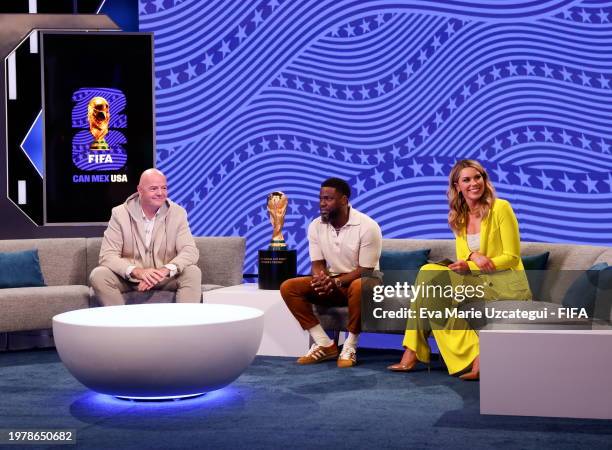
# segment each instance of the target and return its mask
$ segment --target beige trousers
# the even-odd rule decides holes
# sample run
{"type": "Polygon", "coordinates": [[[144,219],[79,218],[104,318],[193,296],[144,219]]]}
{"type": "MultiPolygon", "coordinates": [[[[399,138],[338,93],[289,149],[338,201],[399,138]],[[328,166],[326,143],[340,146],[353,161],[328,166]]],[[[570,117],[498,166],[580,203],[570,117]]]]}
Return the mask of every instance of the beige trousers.
{"type": "MultiPolygon", "coordinates": [[[[107,267],[103,266],[98,266],[90,273],[90,284],[103,307],[104,306],[122,305],[125,304],[123,293],[137,290],[137,284],[120,277],[107,267]]],[[[176,291],[176,303],[200,303],[202,298],[201,275],[200,268],[194,265],[186,266],[183,271],[173,278],[167,278],[154,287],[155,290],[176,291]]]]}

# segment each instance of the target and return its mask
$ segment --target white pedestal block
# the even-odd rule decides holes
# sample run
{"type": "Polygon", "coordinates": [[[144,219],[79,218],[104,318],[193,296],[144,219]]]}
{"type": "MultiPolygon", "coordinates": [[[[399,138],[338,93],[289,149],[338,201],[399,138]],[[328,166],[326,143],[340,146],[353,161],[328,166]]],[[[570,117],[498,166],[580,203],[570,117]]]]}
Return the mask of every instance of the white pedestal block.
{"type": "Polygon", "coordinates": [[[612,330],[482,330],[480,334],[481,368],[480,387],[480,413],[485,414],[582,418],[612,419],[612,390],[610,384],[612,369],[612,330]]]}
{"type": "Polygon", "coordinates": [[[264,327],[262,340],[257,355],[288,356],[294,357],[301,356],[306,353],[309,347],[309,334],[301,328],[299,324],[287,308],[278,290],[259,290],[257,284],[250,283],[204,292],[203,297],[204,304],[228,304],[254,307],[264,312],[264,327]]]}

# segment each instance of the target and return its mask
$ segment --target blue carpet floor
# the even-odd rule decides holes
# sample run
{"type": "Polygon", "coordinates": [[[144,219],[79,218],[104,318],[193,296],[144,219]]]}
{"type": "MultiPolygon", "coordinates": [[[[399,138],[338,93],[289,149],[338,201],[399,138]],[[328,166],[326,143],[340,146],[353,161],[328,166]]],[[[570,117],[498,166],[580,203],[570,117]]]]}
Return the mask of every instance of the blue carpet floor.
{"type": "Polygon", "coordinates": [[[77,448],[107,449],[240,448],[348,448],[519,448],[523,449],[612,448],[612,421],[494,416],[480,416],[479,411],[479,387],[477,382],[465,382],[449,376],[438,364],[429,374],[425,368],[412,373],[391,373],[385,370],[386,365],[399,359],[400,352],[385,350],[361,350],[359,367],[343,370],[337,369],[334,362],[305,367],[297,366],[292,358],[257,357],[252,366],[229,387],[195,399],[157,403],[123,401],[91,392],[77,382],[65,369],[54,350],[0,353],[0,429],[75,429],[77,433],[77,448]]]}

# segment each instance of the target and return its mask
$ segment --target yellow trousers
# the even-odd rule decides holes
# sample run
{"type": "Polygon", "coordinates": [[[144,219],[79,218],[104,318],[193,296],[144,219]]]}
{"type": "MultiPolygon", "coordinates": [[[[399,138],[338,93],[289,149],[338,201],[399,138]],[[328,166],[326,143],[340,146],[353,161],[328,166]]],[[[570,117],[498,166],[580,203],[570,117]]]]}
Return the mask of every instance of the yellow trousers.
{"type": "MultiPolygon", "coordinates": [[[[440,294],[451,288],[458,291],[459,287],[471,286],[475,288],[481,285],[479,293],[473,299],[490,301],[500,299],[497,292],[489,287],[489,283],[483,282],[496,274],[479,276],[475,275],[460,275],[441,265],[435,264],[427,264],[421,268],[415,282],[415,287],[421,286],[426,291],[417,296],[411,307],[416,318],[408,320],[407,326],[403,342],[403,346],[414,351],[421,362],[430,362],[430,350],[427,339],[432,332],[450,374],[456,373],[468,368],[473,361],[479,354],[479,339],[477,334],[469,325],[465,319],[457,317],[446,317],[442,319],[422,317],[421,310],[445,312],[446,308],[450,309],[457,308],[458,303],[455,298],[440,294]]],[[[528,289],[504,295],[504,300],[528,300],[531,295],[528,289]]],[[[525,277],[524,272],[514,275],[525,277]]],[[[511,274],[505,273],[504,277],[511,274]]]]}

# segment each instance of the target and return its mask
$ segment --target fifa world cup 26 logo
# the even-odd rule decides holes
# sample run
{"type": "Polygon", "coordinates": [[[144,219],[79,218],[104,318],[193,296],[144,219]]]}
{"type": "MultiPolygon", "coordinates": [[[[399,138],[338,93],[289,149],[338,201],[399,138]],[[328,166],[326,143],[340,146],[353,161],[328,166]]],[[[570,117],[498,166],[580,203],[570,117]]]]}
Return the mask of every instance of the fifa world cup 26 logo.
{"type": "Polygon", "coordinates": [[[71,117],[72,128],[74,133],[72,139],[72,160],[77,169],[84,171],[115,171],[125,167],[128,158],[127,151],[127,133],[128,125],[126,96],[120,89],[108,87],[82,87],[74,91],[72,95],[73,107],[71,117]]]}
{"type": "Polygon", "coordinates": [[[109,123],[110,119],[109,104],[105,98],[97,96],[91,99],[87,108],[87,114],[89,125],[89,129],[94,139],[90,146],[90,150],[108,150],[109,146],[104,137],[109,133],[109,123]]]}

